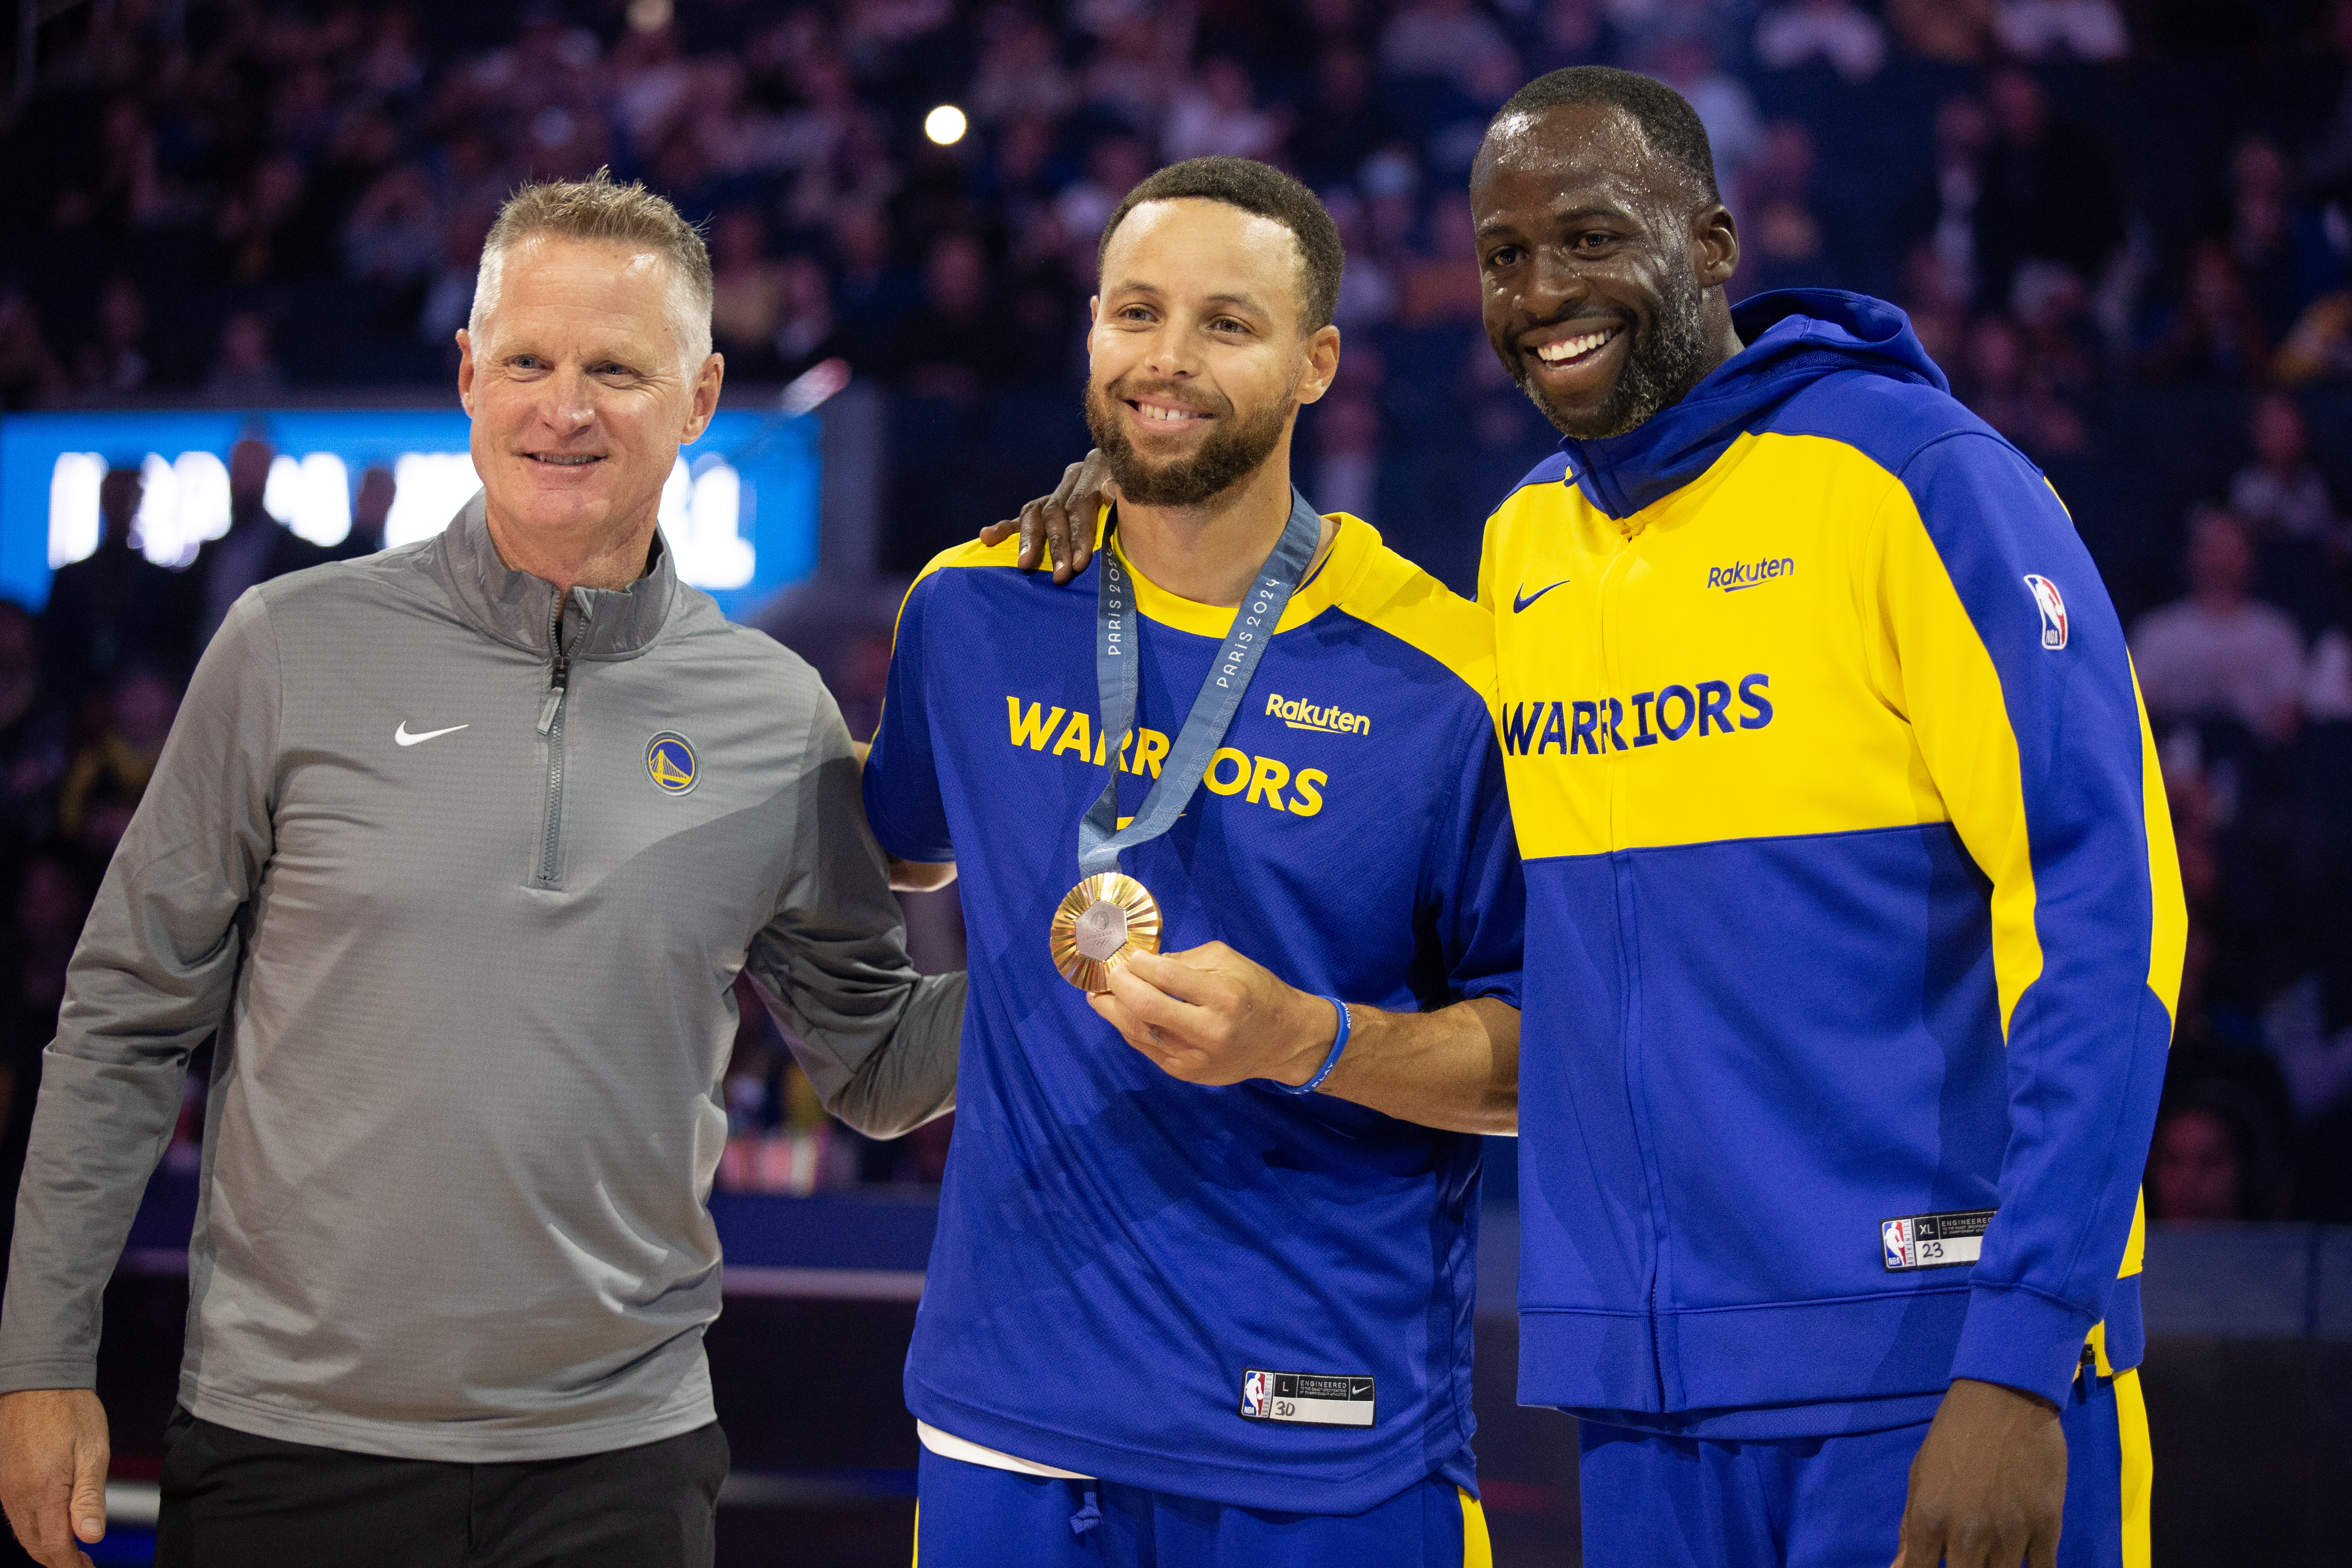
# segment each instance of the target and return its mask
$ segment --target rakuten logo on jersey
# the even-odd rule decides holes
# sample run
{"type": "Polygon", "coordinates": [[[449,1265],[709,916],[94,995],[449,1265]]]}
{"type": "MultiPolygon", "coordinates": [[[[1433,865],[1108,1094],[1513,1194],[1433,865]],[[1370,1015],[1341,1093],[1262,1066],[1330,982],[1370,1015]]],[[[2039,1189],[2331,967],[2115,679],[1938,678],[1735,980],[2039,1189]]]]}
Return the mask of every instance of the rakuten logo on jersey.
{"type": "Polygon", "coordinates": [[[1769,695],[1769,674],[1753,672],[1736,680],[1703,680],[1689,685],[1675,684],[1626,696],[1506,703],[1502,710],[1501,738],[1507,755],[1527,757],[1555,750],[1568,756],[1623,752],[1668,742],[1761,729],[1772,723],[1776,711],[1769,695]]]}

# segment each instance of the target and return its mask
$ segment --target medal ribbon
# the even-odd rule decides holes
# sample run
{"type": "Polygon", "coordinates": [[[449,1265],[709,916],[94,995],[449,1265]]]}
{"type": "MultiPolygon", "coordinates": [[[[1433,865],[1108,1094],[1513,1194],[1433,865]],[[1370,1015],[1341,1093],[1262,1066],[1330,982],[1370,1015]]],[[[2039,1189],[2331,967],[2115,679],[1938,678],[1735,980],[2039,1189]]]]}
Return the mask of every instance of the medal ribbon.
{"type": "Polygon", "coordinates": [[[1119,852],[1156,838],[1171,827],[1196,790],[1229,727],[1293,593],[1303,579],[1319,541],[1321,519],[1294,486],[1293,504],[1281,537],[1248,590],[1169,756],[1129,825],[1116,831],[1120,756],[1133,725],[1138,688],[1135,597],[1128,569],[1108,538],[1099,551],[1097,673],[1100,717],[1109,778],[1079,825],[1079,864],[1084,877],[1117,871],[1119,852]]]}

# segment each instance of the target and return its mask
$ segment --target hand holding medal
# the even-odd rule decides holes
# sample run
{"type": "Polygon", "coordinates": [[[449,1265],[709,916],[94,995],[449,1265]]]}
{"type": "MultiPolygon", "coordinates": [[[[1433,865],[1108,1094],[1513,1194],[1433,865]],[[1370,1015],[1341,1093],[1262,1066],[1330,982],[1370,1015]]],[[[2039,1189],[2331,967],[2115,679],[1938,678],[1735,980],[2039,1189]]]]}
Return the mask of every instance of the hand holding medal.
{"type": "Polygon", "coordinates": [[[1108,781],[1078,826],[1080,882],[1064,897],[1050,922],[1048,941],[1056,967],[1069,982],[1090,993],[1108,990],[1108,976],[1136,951],[1159,952],[1162,923],[1160,909],[1144,884],[1118,870],[1119,852],[1165,833],[1194,794],[1230,725],[1293,592],[1303,580],[1320,539],[1321,518],[1295,489],[1282,536],[1249,588],[1165,763],[1131,821],[1117,828],[1120,758],[1133,727],[1137,692],[1134,595],[1127,566],[1108,537],[1099,553],[1097,675],[1108,781]]]}

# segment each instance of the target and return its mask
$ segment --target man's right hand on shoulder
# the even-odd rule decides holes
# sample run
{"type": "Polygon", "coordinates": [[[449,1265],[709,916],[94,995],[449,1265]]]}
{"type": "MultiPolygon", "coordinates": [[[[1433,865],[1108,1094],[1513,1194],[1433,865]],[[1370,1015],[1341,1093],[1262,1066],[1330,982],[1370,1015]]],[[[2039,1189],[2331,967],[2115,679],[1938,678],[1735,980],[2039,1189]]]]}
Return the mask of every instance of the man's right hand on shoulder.
{"type": "Polygon", "coordinates": [[[983,529],[979,537],[983,545],[996,546],[1018,529],[1021,543],[1016,563],[1021,570],[1033,570],[1051,559],[1055,583],[1065,584],[1085,569],[1094,549],[1096,522],[1102,506],[1118,498],[1108,464],[1099,449],[1093,449],[1081,463],[1071,464],[1053,494],[1026,502],[1017,518],[1000,521],[983,529]]]}
{"type": "Polygon", "coordinates": [[[111,1455],[107,1417],[96,1393],[88,1389],[21,1390],[0,1396],[0,1501],[21,1545],[45,1568],[88,1568],[91,1562],[79,1542],[97,1542],[105,1533],[105,1483],[111,1455]]]}

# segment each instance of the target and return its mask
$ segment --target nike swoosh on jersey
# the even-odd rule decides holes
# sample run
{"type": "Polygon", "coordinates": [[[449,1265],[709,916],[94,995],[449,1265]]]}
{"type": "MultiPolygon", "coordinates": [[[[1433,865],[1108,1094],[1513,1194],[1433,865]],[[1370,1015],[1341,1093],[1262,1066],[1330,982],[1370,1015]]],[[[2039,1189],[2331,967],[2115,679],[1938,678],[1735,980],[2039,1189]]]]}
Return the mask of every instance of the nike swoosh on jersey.
{"type": "Polygon", "coordinates": [[[1538,590],[1533,595],[1515,594],[1513,604],[1513,613],[1523,612],[1536,601],[1557,587],[1564,585],[1568,580],[1561,580],[1538,590]]]}
{"type": "Polygon", "coordinates": [[[404,718],[396,728],[394,737],[397,744],[403,747],[411,747],[468,727],[468,723],[422,733],[412,733],[408,731],[404,718]]]}

